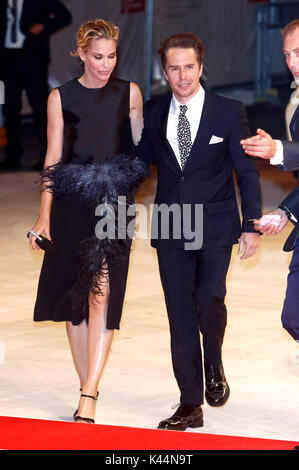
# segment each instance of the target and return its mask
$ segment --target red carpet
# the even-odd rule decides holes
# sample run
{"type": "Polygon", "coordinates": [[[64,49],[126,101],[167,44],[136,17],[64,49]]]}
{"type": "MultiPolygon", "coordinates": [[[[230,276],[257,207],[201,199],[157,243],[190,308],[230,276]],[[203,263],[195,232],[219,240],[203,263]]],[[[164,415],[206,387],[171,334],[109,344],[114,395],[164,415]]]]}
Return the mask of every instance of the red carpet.
{"type": "Polygon", "coordinates": [[[297,442],[217,435],[191,432],[183,432],[169,431],[102,425],[74,424],[76,423],[5,417],[0,417],[0,449],[5,450],[136,450],[292,450],[297,442]]]}

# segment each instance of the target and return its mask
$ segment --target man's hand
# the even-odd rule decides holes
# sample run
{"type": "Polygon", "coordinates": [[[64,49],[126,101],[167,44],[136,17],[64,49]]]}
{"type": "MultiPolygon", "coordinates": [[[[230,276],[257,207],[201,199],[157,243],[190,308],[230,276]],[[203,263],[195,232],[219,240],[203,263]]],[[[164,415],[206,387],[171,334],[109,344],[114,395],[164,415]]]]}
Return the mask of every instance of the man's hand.
{"type": "Polygon", "coordinates": [[[284,211],[278,208],[269,212],[265,215],[280,215],[281,219],[279,225],[277,226],[273,224],[268,224],[262,225],[264,226],[259,225],[261,218],[254,221],[254,229],[266,235],[276,235],[282,231],[285,227],[287,224],[289,219],[288,218],[284,211]]]}
{"type": "Polygon", "coordinates": [[[239,242],[238,254],[239,254],[243,255],[239,258],[243,260],[244,260],[254,255],[258,250],[260,243],[260,235],[256,233],[250,232],[243,232],[241,235],[239,242]]]}
{"type": "Polygon", "coordinates": [[[37,35],[41,33],[44,29],[44,25],[43,24],[37,23],[38,24],[33,24],[29,31],[30,34],[37,35]]]}
{"type": "Polygon", "coordinates": [[[242,146],[245,153],[254,157],[258,157],[264,159],[269,159],[275,156],[276,149],[277,145],[274,139],[267,133],[261,129],[257,129],[257,135],[240,141],[242,146]]]}

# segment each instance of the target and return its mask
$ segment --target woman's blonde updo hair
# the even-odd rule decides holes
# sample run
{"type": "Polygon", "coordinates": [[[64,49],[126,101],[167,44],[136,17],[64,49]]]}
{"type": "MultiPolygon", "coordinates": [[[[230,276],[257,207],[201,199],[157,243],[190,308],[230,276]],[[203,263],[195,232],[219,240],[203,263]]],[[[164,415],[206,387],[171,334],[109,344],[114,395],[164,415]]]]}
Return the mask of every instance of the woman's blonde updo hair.
{"type": "MultiPolygon", "coordinates": [[[[81,25],[77,32],[76,38],[77,42],[77,48],[81,48],[82,52],[86,52],[89,46],[89,42],[93,39],[113,39],[117,43],[119,32],[119,28],[111,22],[101,19],[94,19],[86,22],[81,25]]],[[[78,56],[78,51],[76,51],[71,54],[77,56],[78,56]]]]}

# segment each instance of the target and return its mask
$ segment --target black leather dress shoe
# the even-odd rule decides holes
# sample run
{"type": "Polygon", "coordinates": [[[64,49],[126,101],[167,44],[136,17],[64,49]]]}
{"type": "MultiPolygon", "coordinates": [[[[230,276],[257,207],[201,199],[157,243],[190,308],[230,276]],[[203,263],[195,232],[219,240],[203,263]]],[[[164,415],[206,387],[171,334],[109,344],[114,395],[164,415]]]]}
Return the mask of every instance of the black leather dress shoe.
{"type": "Polygon", "coordinates": [[[195,407],[188,405],[181,404],[176,411],[171,417],[160,422],[157,429],[175,430],[180,431],[184,431],[188,427],[194,428],[203,426],[203,414],[201,406],[195,407]]]}
{"type": "Polygon", "coordinates": [[[222,363],[216,367],[211,364],[205,364],[205,371],[206,387],[205,394],[206,400],[209,405],[214,407],[221,406],[225,404],[230,394],[230,390],[225,377],[222,363]]]}

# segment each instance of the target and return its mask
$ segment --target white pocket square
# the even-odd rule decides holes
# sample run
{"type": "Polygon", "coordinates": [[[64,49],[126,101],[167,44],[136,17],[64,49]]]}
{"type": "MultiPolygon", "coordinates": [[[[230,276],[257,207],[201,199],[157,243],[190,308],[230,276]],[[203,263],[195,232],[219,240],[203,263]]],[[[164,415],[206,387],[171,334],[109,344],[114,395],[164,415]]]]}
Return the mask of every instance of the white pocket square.
{"type": "Polygon", "coordinates": [[[210,140],[209,144],[214,144],[218,143],[223,142],[223,138],[222,137],[218,137],[214,135],[213,135],[210,140]]]}

